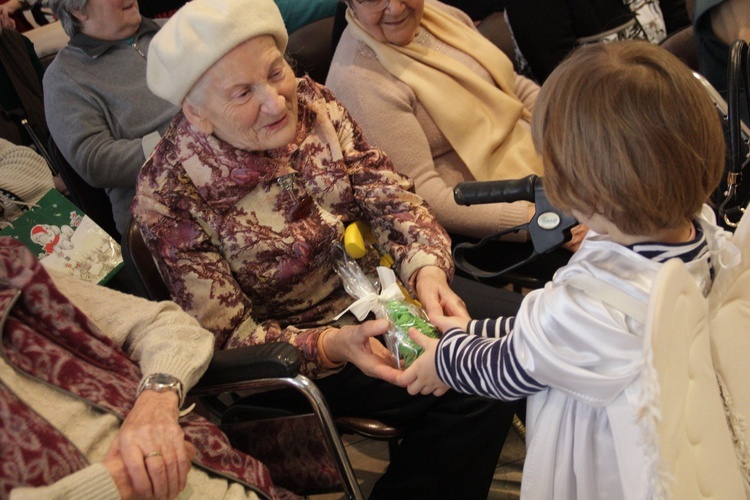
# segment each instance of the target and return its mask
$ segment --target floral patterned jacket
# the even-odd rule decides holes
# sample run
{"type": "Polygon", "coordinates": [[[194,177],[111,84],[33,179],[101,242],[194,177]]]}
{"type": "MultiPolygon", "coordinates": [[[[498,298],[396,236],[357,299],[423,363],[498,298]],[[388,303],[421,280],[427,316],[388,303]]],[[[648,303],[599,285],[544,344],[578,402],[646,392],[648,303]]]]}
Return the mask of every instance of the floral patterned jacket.
{"type": "MultiPolygon", "coordinates": [[[[424,201],[414,193],[411,181],[397,173],[383,152],[370,146],[349,114],[326,88],[307,78],[298,80],[298,125],[295,140],[283,148],[258,152],[240,151],[213,136],[207,136],[194,129],[180,112],[140,173],[132,211],[174,300],[216,335],[216,348],[229,348],[283,340],[296,346],[303,355],[302,373],[316,377],[330,372],[323,367],[317,351],[317,337],[333,322],[332,318],[352,302],[332,266],[332,244],[342,238],[346,224],[360,219],[370,224],[379,248],[393,256],[397,273],[405,282],[422,266],[437,265],[452,278],[453,270],[449,238],[424,201]]],[[[372,248],[360,263],[373,270],[378,255],[372,248]]]]}

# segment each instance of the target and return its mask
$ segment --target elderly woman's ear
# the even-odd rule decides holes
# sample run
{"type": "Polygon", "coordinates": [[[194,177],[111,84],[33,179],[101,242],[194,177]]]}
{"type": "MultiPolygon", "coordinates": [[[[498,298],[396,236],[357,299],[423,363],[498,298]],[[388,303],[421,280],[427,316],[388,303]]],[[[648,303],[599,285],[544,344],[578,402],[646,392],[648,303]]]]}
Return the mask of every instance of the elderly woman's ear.
{"type": "Polygon", "coordinates": [[[214,132],[214,127],[212,122],[202,114],[201,110],[187,99],[185,99],[182,106],[182,110],[189,122],[202,133],[206,135],[210,135],[214,132]]]}
{"type": "Polygon", "coordinates": [[[85,10],[81,10],[75,9],[77,10],[71,10],[71,15],[80,21],[84,21],[88,20],[89,16],[86,12],[85,10]]]}

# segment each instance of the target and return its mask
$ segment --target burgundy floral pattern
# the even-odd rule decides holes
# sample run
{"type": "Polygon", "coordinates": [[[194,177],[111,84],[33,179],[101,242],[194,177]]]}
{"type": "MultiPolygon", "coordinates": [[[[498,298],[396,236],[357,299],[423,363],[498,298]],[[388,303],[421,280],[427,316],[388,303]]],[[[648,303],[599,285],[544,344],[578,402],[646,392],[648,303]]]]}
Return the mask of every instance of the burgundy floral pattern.
{"type": "MultiPolygon", "coordinates": [[[[100,332],[96,326],[59,291],[43,267],[30,251],[14,238],[4,237],[0,239],[0,324],[2,333],[0,354],[19,371],[90,403],[92,407],[107,411],[122,419],[132,408],[138,383],[141,377],[140,369],[114,341],[100,332]]],[[[38,486],[50,484],[88,465],[86,460],[69,441],[0,382],[0,497],[4,497],[15,486],[38,486]]],[[[267,468],[255,459],[232,448],[226,436],[214,425],[199,416],[191,414],[181,420],[186,437],[197,447],[196,465],[242,483],[251,488],[264,498],[293,498],[294,494],[274,486],[267,468]]]]}
{"type": "Polygon", "coordinates": [[[13,488],[23,485],[36,487],[51,484],[89,465],[86,460],[75,447],[71,446],[66,438],[40,416],[32,411],[0,381],[0,428],[8,430],[0,434],[0,497],[7,498],[13,488]]]}
{"type": "MultiPolygon", "coordinates": [[[[213,136],[206,136],[194,129],[182,113],[178,114],[140,174],[132,210],[175,301],[215,334],[217,349],[282,340],[294,344],[303,355],[302,373],[317,377],[323,370],[316,348],[317,335],[351,302],[331,264],[332,243],[342,237],[346,224],[362,219],[372,226],[380,248],[393,256],[398,274],[406,281],[413,272],[427,265],[437,265],[453,275],[449,238],[423,200],[414,193],[411,181],[397,173],[386,156],[366,142],[359,127],[327,89],[306,78],[298,81],[298,127],[294,142],[282,148],[259,152],[239,151],[213,136]]],[[[373,249],[363,262],[367,267],[378,259],[373,249]]]]}

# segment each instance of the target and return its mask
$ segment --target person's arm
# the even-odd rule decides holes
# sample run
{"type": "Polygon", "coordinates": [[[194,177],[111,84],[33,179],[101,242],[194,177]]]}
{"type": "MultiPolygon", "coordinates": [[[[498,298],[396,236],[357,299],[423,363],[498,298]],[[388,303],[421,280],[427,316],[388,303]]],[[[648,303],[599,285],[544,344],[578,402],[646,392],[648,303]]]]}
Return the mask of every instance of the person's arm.
{"type": "Polygon", "coordinates": [[[448,276],[445,271],[436,266],[425,266],[414,273],[410,279],[410,287],[416,291],[416,296],[420,302],[428,318],[438,315],[469,317],[465,302],[457,295],[449,285],[448,276]]]}
{"type": "MultiPolygon", "coordinates": [[[[19,488],[13,492],[12,498],[128,498],[133,492],[144,495],[155,493],[163,496],[174,495],[184,487],[193,450],[184,440],[184,435],[178,423],[178,398],[174,392],[159,393],[145,390],[136,400],[132,409],[126,417],[103,463],[93,464],[62,480],[40,489],[19,488]],[[159,451],[161,455],[144,460],[149,451],[159,451]]],[[[144,375],[156,372],[171,375],[181,380],[186,392],[194,385],[205,370],[213,352],[213,336],[172,302],[155,303],[53,271],[51,275],[58,289],[72,301],[101,332],[123,347],[133,360],[139,361],[144,375]]]]}
{"type": "Polygon", "coordinates": [[[9,0],[0,6],[0,13],[2,13],[4,17],[14,13],[21,9],[25,6],[24,2],[20,0],[9,0]]]}
{"type": "Polygon", "coordinates": [[[62,154],[88,184],[94,187],[105,188],[132,188],[135,184],[138,172],[146,157],[144,149],[152,147],[155,143],[151,133],[146,136],[129,139],[116,139],[111,129],[104,111],[95,96],[53,62],[44,77],[45,109],[49,130],[62,154]]]}
{"type": "MultiPolygon", "coordinates": [[[[351,65],[343,61],[332,67],[327,83],[361,127],[367,140],[374,146],[382,149],[390,159],[398,171],[414,181],[416,191],[429,205],[448,232],[475,237],[483,237],[529,221],[528,204],[523,202],[511,204],[506,203],[460,206],[454,201],[453,190],[456,184],[465,180],[473,180],[473,176],[441,135],[435,124],[418,104],[415,95],[410,89],[390,75],[375,61],[366,60],[360,54],[351,65]],[[428,133],[435,143],[431,146],[428,133]],[[432,147],[441,149],[433,151],[432,147]]],[[[342,44],[352,38],[345,34],[342,44]]]]}
{"type": "Polygon", "coordinates": [[[15,29],[16,25],[14,20],[10,16],[23,7],[25,5],[19,0],[9,0],[5,3],[0,5],[0,28],[15,29]]]}
{"type": "Polygon", "coordinates": [[[120,492],[109,471],[102,463],[95,463],[50,485],[36,488],[26,487],[21,487],[13,489],[10,494],[10,500],[74,499],[79,500],[120,500],[124,497],[120,492]]]}
{"type": "Polygon", "coordinates": [[[423,199],[414,192],[411,181],[395,171],[393,165],[383,151],[370,145],[357,124],[343,105],[324,87],[319,88],[326,101],[331,119],[336,124],[339,141],[354,195],[365,222],[369,224],[383,251],[391,255],[395,262],[394,268],[402,278],[407,280],[419,269],[425,266],[436,266],[443,269],[451,279],[453,271],[449,237],[423,199]]]}
{"type": "Polygon", "coordinates": [[[185,393],[192,388],[206,369],[213,353],[213,336],[173,302],[151,302],[132,295],[120,293],[111,289],[86,282],[57,272],[53,277],[58,288],[77,306],[107,335],[124,348],[134,361],[139,363],[144,377],[153,373],[166,373],[174,376],[182,381],[185,393]]]}
{"type": "Polygon", "coordinates": [[[711,27],[716,37],[723,42],[729,45],[735,40],[742,39],[746,41],[750,41],[750,4],[745,0],[724,0],[709,11],[711,27]]]}
{"type": "Polygon", "coordinates": [[[515,92],[518,98],[530,112],[533,112],[535,102],[540,90],[540,86],[535,82],[519,74],[516,74],[515,79],[515,92]]]}
{"type": "Polygon", "coordinates": [[[413,192],[411,182],[397,173],[387,157],[379,149],[371,147],[364,137],[361,130],[340,102],[335,99],[328,90],[322,89],[323,93],[328,102],[334,120],[337,124],[340,142],[356,198],[382,249],[394,258],[396,269],[404,282],[420,301],[428,314],[466,314],[465,304],[448,285],[453,276],[453,263],[450,251],[450,242],[444,229],[422,198],[413,192]]]}
{"type": "MultiPolygon", "coordinates": [[[[302,372],[313,377],[330,372],[339,366],[325,366],[318,353],[318,337],[328,327],[321,327],[304,329],[291,325],[282,326],[275,318],[260,322],[253,317],[253,304],[233,275],[228,263],[204,229],[189,215],[172,210],[161,198],[161,193],[150,191],[144,186],[139,192],[133,208],[133,212],[148,246],[158,265],[173,300],[214,334],[214,349],[232,348],[241,345],[255,345],[273,342],[286,342],[295,346],[303,357],[302,372]]],[[[175,190],[172,194],[187,198],[192,194],[175,190]]]]}
{"type": "Polygon", "coordinates": [[[536,381],[526,371],[517,356],[513,344],[513,331],[498,338],[488,338],[487,331],[494,331],[497,326],[495,320],[486,320],[478,326],[472,322],[469,326],[470,334],[457,329],[450,330],[440,339],[436,358],[437,372],[441,380],[457,391],[469,394],[475,394],[507,401],[519,399],[543,390],[545,386],[536,381]]]}
{"type": "Polygon", "coordinates": [[[446,331],[440,340],[429,338],[412,329],[410,335],[426,351],[397,380],[398,385],[406,387],[410,394],[427,394],[442,395],[449,387],[459,392],[478,395],[506,401],[516,400],[543,390],[545,386],[536,381],[526,372],[518,358],[513,347],[513,331],[505,332],[508,327],[512,328],[512,323],[504,318],[493,320],[473,321],[469,323],[469,334],[459,328],[453,328],[446,331]],[[496,335],[501,335],[496,338],[487,338],[496,335]]]}
{"type": "MultiPolygon", "coordinates": [[[[139,363],[144,378],[152,374],[161,373],[173,376],[181,382],[185,394],[195,385],[206,369],[213,353],[213,336],[172,302],[153,302],[61,275],[55,275],[56,286],[75,304],[107,335],[124,348],[133,360],[139,363]]],[[[129,491],[144,495],[154,493],[172,497],[184,488],[193,452],[192,447],[185,442],[184,433],[178,423],[180,403],[176,393],[171,391],[161,393],[145,390],[137,398],[133,407],[126,417],[104,462],[120,492],[129,491]],[[162,455],[143,459],[151,451],[157,451],[162,455]]]]}

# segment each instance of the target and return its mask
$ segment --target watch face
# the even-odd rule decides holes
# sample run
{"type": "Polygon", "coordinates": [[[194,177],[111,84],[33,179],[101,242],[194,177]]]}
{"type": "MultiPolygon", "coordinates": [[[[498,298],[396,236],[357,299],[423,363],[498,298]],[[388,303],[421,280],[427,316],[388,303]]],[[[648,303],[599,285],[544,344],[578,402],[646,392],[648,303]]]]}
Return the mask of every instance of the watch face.
{"type": "Polygon", "coordinates": [[[157,373],[150,377],[149,382],[157,384],[168,385],[176,384],[178,380],[174,377],[166,374],[157,373]]]}

